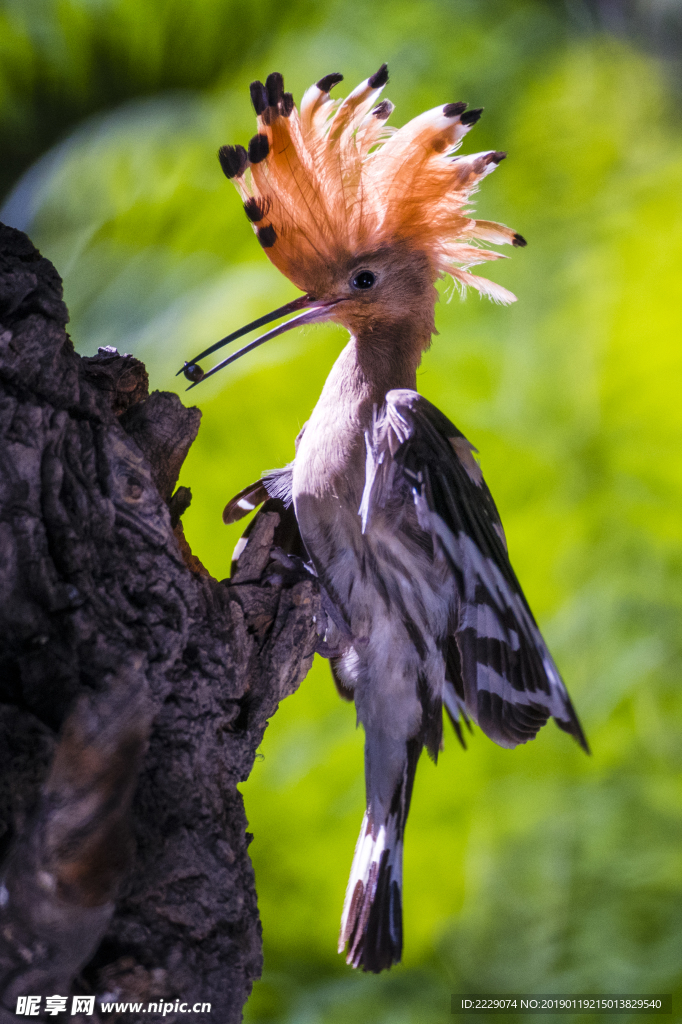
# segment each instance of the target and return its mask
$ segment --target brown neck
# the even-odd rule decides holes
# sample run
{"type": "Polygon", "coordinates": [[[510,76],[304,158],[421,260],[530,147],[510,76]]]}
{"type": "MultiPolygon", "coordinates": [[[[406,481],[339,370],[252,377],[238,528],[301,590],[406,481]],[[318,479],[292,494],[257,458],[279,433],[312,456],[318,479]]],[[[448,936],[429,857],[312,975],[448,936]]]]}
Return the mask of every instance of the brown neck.
{"type": "Polygon", "coordinates": [[[403,330],[394,328],[388,338],[370,335],[357,338],[355,342],[355,356],[358,370],[370,385],[376,402],[383,403],[387,392],[395,388],[403,388],[416,389],[416,372],[420,363],[423,349],[426,345],[407,328],[403,330]]]}
{"type": "MultiPolygon", "coordinates": [[[[430,336],[425,338],[416,337],[412,325],[403,328],[394,325],[387,337],[376,333],[358,337],[352,337],[337,359],[325,384],[321,399],[343,406],[355,406],[358,412],[368,407],[370,414],[373,406],[383,404],[387,392],[393,389],[416,389],[416,371],[420,363],[423,349],[429,346],[430,336]]],[[[365,416],[360,413],[360,418],[364,420],[365,416]]]]}
{"type": "MultiPolygon", "coordinates": [[[[345,503],[355,516],[364,484],[365,458],[365,431],[371,426],[374,408],[383,405],[387,391],[401,388],[416,389],[416,370],[419,364],[424,340],[393,330],[390,338],[383,339],[376,333],[369,337],[351,338],[337,359],[329,375],[317,404],[311,415],[297,450],[294,489],[297,494],[331,495],[345,503]]],[[[297,498],[297,515],[304,515],[301,499],[297,498]]]]}

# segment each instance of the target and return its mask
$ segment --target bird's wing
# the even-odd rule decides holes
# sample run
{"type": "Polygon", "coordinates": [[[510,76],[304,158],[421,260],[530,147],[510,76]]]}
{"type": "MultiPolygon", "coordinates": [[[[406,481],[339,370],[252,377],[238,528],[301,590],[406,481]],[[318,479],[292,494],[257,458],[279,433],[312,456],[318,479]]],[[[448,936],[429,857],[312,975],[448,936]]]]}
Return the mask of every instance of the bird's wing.
{"type": "Polygon", "coordinates": [[[257,516],[250,522],[236,546],[233,556],[232,571],[236,572],[236,562],[242,554],[255,527],[260,513],[277,512],[280,520],[274,534],[273,545],[279,548],[286,554],[295,556],[304,560],[308,558],[299,530],[292,499],[293,462],[285,467],[269,471],[258,481],[243,489],[228,502],[223,512],[223,521],[228,525],[238,521],[258,507],[262,506],[257,516]]]}
{"type": "Polygon", "coordinates": [[[456,580],[460,606],[445,650],[447,679],[443,701],[453,721],[468,713],[491,739],[508,748],[532,739],[550,716],[587,751],[586,740],[563,682],[542,637],[508,559],[506,542],[497,509],[472,453],[474,449],[456,427],[428,401],[412,390],[393,390],[388,395],[367,436],[367,472],[360,512],[365,530],[375,509],[391,507],[411,492],[420,528],[432,536],[436,557],[445,558],[456,580]]]}
{"type": "Polygon", "coordinates": [[[269,471],[263,475],[261,479],[243,489],[228,502],[223,511],[223,520],[226,525],[236,522],[254,510],[269,498],[280,500],[287,510],[292,503],[293,462],[284,467],[269,471]]]}
{"type": "Polygon", "coordinates": [[[262,479],[244,488],[233,497],[226,505],[223,511],[223,521],[227,526],[238,521],[260,506],[268,497],[268,493],[262,479]]]}

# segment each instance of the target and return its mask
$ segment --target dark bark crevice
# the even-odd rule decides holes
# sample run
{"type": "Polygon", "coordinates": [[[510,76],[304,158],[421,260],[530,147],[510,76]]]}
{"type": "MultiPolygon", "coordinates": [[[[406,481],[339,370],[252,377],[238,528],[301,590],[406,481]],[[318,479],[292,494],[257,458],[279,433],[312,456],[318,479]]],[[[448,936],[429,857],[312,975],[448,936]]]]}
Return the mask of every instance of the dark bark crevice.
{"type": "MultiPolygon", "coordinates": [[[[16,996],[84,993],[113,996],[117,1001],[211,1002],[211,1015],[192,1014],[193,1021],[236,1022],[261,966],[261,935],[242,799],[235,785],[248,777],[268,719],[282,698],[293,692],[311,664],[321,612],[315,580],[274,548],[278,512],[261,513],[232,581],[215,581],[188,548],[180,518],[192,499],[187,488],[176,489],[178,474],[199,427],[200,412],[183,406],[176,395],[149,391],[146,372],[140,361],[107,348],[91,359],[77,356],[64,329],[68,318],[57,273],[20,232],[0,226],[0,850],[4,855],[0,893],[0,1021],[15,1019],[16,996]]],[[[180,1016],[147,1013],[115,1019],[174,1020],[180,1016]]]]}

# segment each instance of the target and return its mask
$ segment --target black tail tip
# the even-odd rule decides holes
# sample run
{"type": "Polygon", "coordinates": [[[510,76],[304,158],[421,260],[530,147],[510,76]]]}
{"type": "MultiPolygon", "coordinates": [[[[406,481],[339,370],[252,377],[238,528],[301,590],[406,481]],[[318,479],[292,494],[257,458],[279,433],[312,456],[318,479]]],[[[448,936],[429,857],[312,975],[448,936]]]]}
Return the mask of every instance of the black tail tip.
{"type": "Polygon", "coordinates": [[[401,962],[403,945],[402,922],[402,899],[400,886],[394,879],[379,878],[377,888],[377,901],[371,908],[362,942],[362,953],[359,965],[364,972],[379,973],[401,962]]]}
{"type": "Polygon", "coordinates": [[[463,114],[468,105],[466,102],[461,101],[447,104],[443,107],[443,116],[450,118],[457,117],[463,114]]]}
{"type": "Polygon", "coordinates": [[[360,968],[365,972],[380,973],[401,961],[403,944],[401,883],[399,877],[393,877],[393,869],[389,862],[389,850],[385,849],[382,853],[376,873],[376,887],[368,886],[363,889],[362,882],[358,882],[349,914],[350,932],[346,962],[355,968],[360,968]]]}
{"type": "Polygon", "coordinates": [[[512,243],[514,247],[527,247],[527,241],[520,233],[515,233],[513,238],[512,243]]]}
{"type": "Polygon", "coordinates": [[[386,85],[389,78],[387,64],[383,63],[376,73],[367,80],[372,89],[377,89],[386,85]]]}

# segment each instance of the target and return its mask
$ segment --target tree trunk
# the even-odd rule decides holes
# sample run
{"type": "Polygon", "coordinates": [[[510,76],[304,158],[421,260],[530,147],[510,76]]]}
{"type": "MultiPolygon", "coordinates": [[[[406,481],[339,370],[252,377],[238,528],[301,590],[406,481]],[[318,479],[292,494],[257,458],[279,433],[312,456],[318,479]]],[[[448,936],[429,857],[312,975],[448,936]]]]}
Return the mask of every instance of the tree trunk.
{"type": "Polygon", "coordinates": [[[18,996],[41,996],[39,1019],[237,1022],[262,964],[261,935],[243,804],[236,785],[248,777],[268,719],[304,677],[312,660],[321,613],[316,583],[298,562],[272,546],[278,519],[276,504],[260,514],[232,581],[215,581],[188,549],[179,520],[191,497],[186,488],[175,489],[180,467],[198,431],[200,414],[169,393],[148,393],[146,368],[134,357],[103,348],[95,358],[78,357],[64,328],[68,318],[58,274],[22,233],[0,225],[0,854],[4,857],[0,887],[0,1021],[14,1020],[18,996]],[[71,1015],[73,995],[95,995],[95,1012],[71,1015]],[[103,1013],[103,1002],[141,1002],[146,1011],[103,1013]],[[45,1016],[45,996],[69,996],[66,1012],[45,1016]],[[211,1003],[210,1012],[175,1013],[175,1003],[211,1003]]]}

